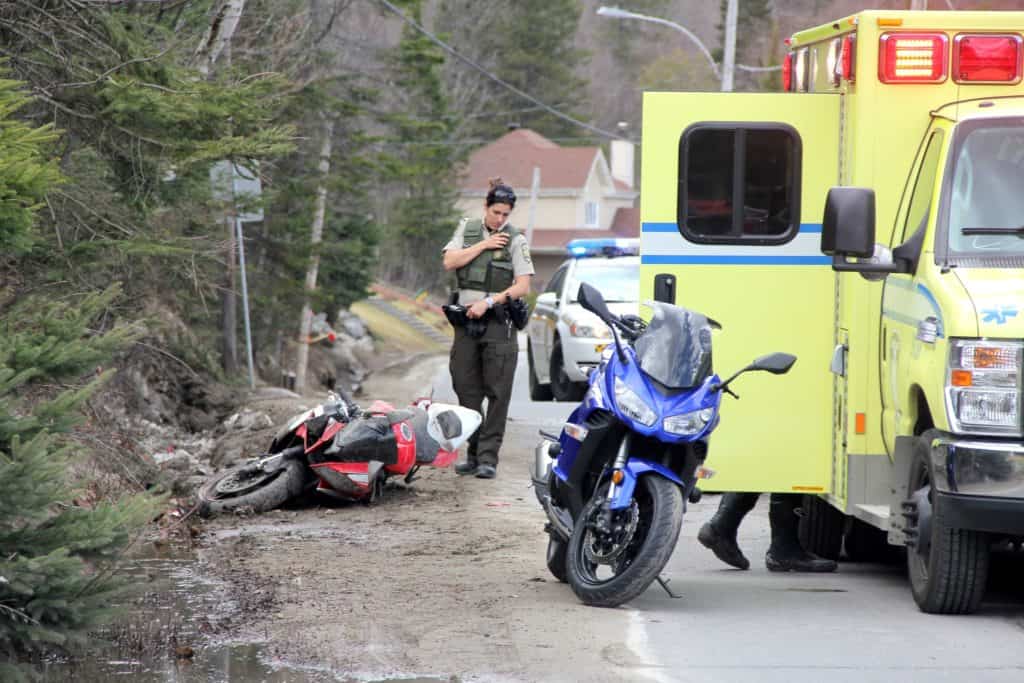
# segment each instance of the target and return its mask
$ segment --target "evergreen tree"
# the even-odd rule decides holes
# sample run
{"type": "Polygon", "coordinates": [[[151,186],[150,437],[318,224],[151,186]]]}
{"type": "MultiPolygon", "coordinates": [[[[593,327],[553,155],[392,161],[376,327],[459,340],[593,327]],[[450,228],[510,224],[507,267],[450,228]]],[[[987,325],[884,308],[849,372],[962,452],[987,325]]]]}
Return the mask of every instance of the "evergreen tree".
{"type": "MultiPolygon", "coordinates": [[[[405,27],[394,62],[396,113],[385,117],[391,128],[392,152],[385,161],[385,172],[394,179],[395,197],[389,211],[386,232],[381,247],[382,268],[392,280],[411,288],[437,287],[444,281],[437,254],[450,237],[456,222],[455,202],[456,194],[454,171],[459,149],[451,144],[455,122],[448,109],[440,72],[444,59],[437,45],[410,27],[405,27]],[[420,263],[426,253],[433,257],[428,264],[420,263]]],[[[418,23],[421,19],[421,0],[408,0],[403,3],[406,13],[418,23]]]]}
{"type": "MultiPolygon", "coordinates": [[[[55,380],[72,381],[105,360],[130,335],[123,327],[101,332],[88,331],[97,315],[106,310],[118,290],[112,287],[106,293],[64,303],[25,297],[0,309],[0,652],[7,663],[0,663],[0,680],[21,680],[29,670],[15,661],[56,646],[64,648],[83,643],[87,631],[111,613],[111,598],[124,586],[108,566],[152,510],[143,497],[122,504],[78,505],[67,472],[72,454],[58,436],[76,422],[76,408],[103,382],[105,374],[84,385],[55,393],[41,385],[55,380]],[[24,397],[28,392],[40,396],[31,401],[24,397]]],[[[13,116],[29,102],[17,82],[0,76],[0,212],[5,229],[0,234],[0,250],[9,253],[32,243],[33,216],[49,187],[58,180],[56,168],[42,153],[56,135],[48,127],[33,128],[13,116]]]]}
{"type": "MultiPolygon", "coordinates": [[[[438,24],[453,27],[450,40],[460,51],[486,67],[504,81],[561,112],[579,117],[576,113],[586,110],[586,93],[584,81],[576,74],[587,55],[575,47],[574,40],[582,6],[575,0],[521,0],[516,2],[482,3],[477,0],[445,0],[441,5],[438,24]],[[468,15],[482,18],[482,23],[470,24],[459,17],[468,15]]],[[[512,123],[535,130],[550,138],[578,137],[581,133],[578,127],[538,107],[507,89],[480,76],[472,75],[480,82],[478,94],[474,95],[474,117],[466,128],[467,137],[490,141],[502,135],[512,123]]]]}

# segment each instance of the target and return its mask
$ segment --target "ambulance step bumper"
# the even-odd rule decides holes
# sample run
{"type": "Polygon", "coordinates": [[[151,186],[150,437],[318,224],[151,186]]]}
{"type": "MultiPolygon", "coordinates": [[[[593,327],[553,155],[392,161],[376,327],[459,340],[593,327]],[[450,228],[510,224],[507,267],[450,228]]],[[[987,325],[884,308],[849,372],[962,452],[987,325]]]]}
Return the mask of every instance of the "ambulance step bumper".
{"type": "Polygon", "coordinates": [[[941,509],[943,517],[959,528],[1014,535],[1024,535],[1024,444],[1010,441],[983,441],[941,435],[932,440],[933,473],[936,490],[935,502],[936,514],[941,509]]]}

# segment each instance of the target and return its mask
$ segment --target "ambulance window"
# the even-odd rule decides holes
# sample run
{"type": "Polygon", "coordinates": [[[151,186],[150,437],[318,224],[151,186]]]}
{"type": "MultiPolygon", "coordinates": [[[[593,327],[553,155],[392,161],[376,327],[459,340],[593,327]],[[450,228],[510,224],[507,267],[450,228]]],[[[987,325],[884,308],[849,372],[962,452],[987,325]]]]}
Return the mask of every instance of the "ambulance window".
{"type": "Polygon", "coordinates": [[[930,139],[923,158],[910,201],[900,240],[901,244],[911,237],[927,218],[933,194],[944,132],[937,130],[930,139]]]}
{"type": "Polygon", "coordinates": [[[797,235],[799,223],[800,138],[794,129],[783,124],[744,124],[700,124],[687,129],[680,140],[677,221],[683,236],[689,241],[701,243],[781,244],[797,235]]]}

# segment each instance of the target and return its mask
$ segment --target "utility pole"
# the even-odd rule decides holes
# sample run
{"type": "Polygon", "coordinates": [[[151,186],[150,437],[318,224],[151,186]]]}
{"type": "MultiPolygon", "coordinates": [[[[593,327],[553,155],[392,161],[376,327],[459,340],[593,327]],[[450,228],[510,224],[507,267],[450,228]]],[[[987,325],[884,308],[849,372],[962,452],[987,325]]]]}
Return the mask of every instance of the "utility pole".
{"type": "Polygon", "coordinates": [[[721,92],[731,92],[733,88],[733,80],[735,63],[736,41],[736,32],[738,17],[738,0],[728,0],[726,17],[724,53],[722,67],[721,92]]]}
{"type": "Polygon", "coordinates": [[[535,223],[536,206],[541,179],[541,172],[539,167],[534,166],[531,186],[529,211],[526,235],[527,244],[532,248],[532,239],[535,223]]]}

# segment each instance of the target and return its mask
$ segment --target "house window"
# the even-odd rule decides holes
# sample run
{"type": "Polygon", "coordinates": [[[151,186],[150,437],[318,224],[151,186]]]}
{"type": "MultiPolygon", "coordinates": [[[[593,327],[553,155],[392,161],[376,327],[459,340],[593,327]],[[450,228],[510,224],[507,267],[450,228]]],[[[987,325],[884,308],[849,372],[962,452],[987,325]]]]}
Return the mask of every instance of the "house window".
{"type": "Polygon", "coordinates": [[[599,213],[599,207],[597,202],[589,201],[585,201],[585,226],[590,227],[598,227],[599,213]]]}
{"type": "Polygon", "coordinates": [[[793,239],[799,230],[801,140],[798,133],[787,124],[699,124],[686,129],[680,140],[677,222],[683,236],[691,242],[710,243],[781,244],[793,239]]]}

